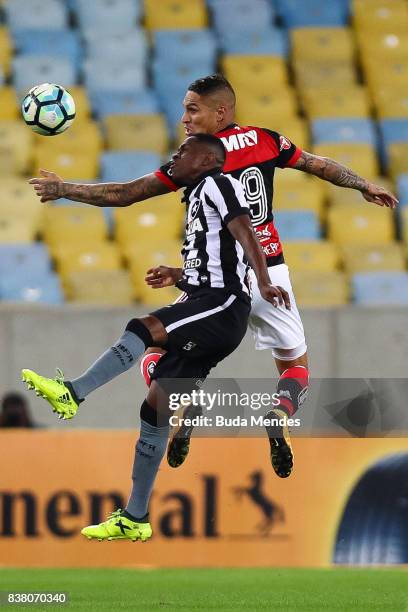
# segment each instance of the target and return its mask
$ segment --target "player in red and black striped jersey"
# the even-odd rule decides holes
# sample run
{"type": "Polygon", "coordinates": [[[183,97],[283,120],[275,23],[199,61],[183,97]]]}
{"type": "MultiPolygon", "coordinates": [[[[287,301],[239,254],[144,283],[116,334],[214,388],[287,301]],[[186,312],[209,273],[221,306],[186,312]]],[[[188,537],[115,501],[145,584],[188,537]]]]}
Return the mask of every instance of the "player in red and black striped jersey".
{"type": "MultiPolygon", "coordinates": [[[[262,299],[255,280],[253,284],[253,297],[250,325],[255,337],[257,349],[271,349],[280,377],[278,383],[280,404],[274,411],[277,416],[292,416],[303,402],[307,394],[308,380],[307,352],[302,323],[297,308],[277,231],[273,224],[272,202],[274,169],[289,167],[311,174],[339,186],[359,190],[367,202],[392,208],[397,204],[396,198],[382,187],[368,181],[331,159],[314,155],[299,149],[284,136],[263,128],[249,126],[241,127],[234,122],[235,108],[235,94],[229,82],[220,75],[211,75],[196,81],[190,85],[183,102],[184,112],[182,119],[187,136],[199,133],[213,134],[221,138],[227,151],[225,171],[240,179],[245,187],[247,199],[251,205],[252,220],[267,259],[271,282],[284,288],[290,296],[291,309],[271,307],[262,299]]],[[[99,206],[126,206],[176,189],[180,186],[172,179],[170,166],[166,165],[156,171],[130,182],[89,185],[65,183],[53,173],[42,171],[42,177],[31,180],[42,202],[62,197],[99,206]]],[[[279,477],[287,477],[292,471],[292,455],[287,430],[277,431],[268,429],[273,468],[279,477]]],[[[183,461],[188,450],[188,439],[184,442],[179,439],[169,444],[169,463],[176,466],[183,461]]],[[[151,271],[148,283],[156,289],[171,282],[171,269],[163,266],[151,271]]],[[[142,370],[148,383],[158,354],[145,356],[142,363],[142,370]]]]}

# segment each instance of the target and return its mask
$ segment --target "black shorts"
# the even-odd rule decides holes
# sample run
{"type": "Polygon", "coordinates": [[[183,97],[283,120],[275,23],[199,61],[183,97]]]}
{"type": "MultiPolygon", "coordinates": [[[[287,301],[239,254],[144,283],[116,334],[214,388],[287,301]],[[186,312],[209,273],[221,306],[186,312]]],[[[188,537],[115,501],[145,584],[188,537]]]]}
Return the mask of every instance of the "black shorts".
{"type": "Polygon", "coordinates": [[[152,380],[181,378],[186,379],[205,379],[212,368],[236,349],[241,342],[246,332],[250,307],[250,301],[245,299],[217,289],[213,290],[206,289],[187,296],[185,300],[174,303],[151,313],[160,320],[166,329],[168,336],[167,344],[163,347],[167,352],[159,361],[152,376],[152,380]]]}

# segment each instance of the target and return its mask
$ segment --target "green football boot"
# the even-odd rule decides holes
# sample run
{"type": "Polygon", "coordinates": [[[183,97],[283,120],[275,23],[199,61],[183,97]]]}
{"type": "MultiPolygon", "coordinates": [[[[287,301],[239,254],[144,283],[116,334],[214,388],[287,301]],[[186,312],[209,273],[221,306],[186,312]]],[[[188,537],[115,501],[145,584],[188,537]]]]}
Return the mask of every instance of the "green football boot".
{"type": "Polygon", "coordinates": [[[122,510],[119,509],[110,514],[106,521],[96,525],[87,526],[81,530],[81,534],[90,539],[106,540],[110,541],[115,540],[130,540],[134,542],[138,540],[145,542],[152,536],[152,529],[149,522],[136,522],[122,515],[122,510]]]}
{"type": "Polygon", "coordinates": [[[43,377],[33,371],[26,369],[22,369],[22,381],[26,383],[28,388],[34,390],[38,396],[41,396],[51,404],[53,411],[58,413],[60,419],[70,419],[74,417],[77,411],[79,404],[73,397],[73,393],[69,383],[65,384],[63,373],[57,368],[55,380],[43,377]]]}
{"type": "MultiPolygon", "coordinates": [[[[272,466],[277,476],[281,478],[285,478],[289,477],[293,469],[293,453],[287,424],[283,425],[269,425],[265,424],[265,428],[269,439],[270,449],[270,457],[272,466]]],[[[264,418],[269,419],[283,419],[287,420],[287,415],[283,410],[276,408],[269,411],[264,418]]]]}

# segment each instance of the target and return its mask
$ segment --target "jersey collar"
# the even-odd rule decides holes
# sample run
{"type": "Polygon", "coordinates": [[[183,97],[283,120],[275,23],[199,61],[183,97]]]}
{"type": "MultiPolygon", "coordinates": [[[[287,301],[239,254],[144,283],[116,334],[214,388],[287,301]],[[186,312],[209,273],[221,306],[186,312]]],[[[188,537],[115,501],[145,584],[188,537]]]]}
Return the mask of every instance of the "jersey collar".
{"type": "Polygon", "coordinates": [[[236,124],[235,122],[230,124],[221,130],[215,133],[216,136],[218,136],[224,132],[228,131],[237,127],[239,127],[237,123],[236,124]]]}

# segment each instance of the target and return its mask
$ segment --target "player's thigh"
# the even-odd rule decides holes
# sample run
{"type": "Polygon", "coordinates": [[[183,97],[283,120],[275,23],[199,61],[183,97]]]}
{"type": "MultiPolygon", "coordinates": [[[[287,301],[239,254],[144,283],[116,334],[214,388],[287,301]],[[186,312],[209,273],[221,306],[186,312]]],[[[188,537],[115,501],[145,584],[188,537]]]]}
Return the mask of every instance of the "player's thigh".
{"type": "Polygon", "coordinates": [[[282,287],[289,295],[291,306],[290,310],[280,305],[276,307],[264,300],[260,294],[254,273],[250,272],[252,291],[253,295],[252,306],[249,321],[249,325],[255,339],[256,349],[291,349],[298,348],[302,355],[306,350],[306,344],[303,326],[297,306],[290,279],[288,268],[285,263],[268,268],[268,272],[273,285],[282,287]]]}

